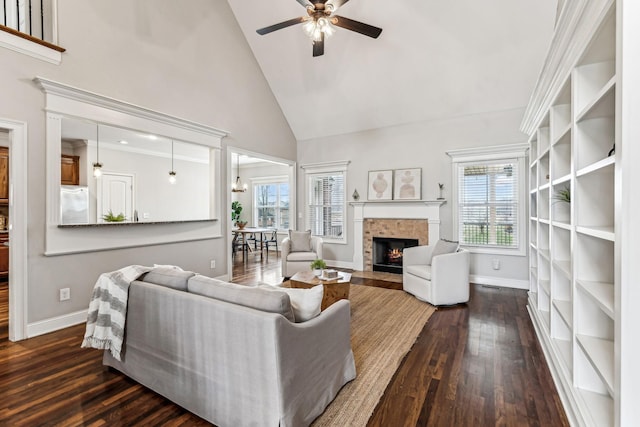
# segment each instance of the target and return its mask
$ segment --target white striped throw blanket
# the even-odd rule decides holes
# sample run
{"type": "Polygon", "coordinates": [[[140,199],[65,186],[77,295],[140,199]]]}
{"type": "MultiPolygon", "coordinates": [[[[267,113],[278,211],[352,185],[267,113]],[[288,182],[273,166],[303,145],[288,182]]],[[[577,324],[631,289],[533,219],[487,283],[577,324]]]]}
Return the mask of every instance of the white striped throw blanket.
{"type": "Polygon", "coordinates": [[[132,265],[116,271],[101,274],[94,287],[88,311],[85,335],[81,347],[109,350],[115,359],[120,361],[124,335],[129,286],[131,282],[137,279],[143,274],[151,270],[152,268],[138,265],[132,265]]]}

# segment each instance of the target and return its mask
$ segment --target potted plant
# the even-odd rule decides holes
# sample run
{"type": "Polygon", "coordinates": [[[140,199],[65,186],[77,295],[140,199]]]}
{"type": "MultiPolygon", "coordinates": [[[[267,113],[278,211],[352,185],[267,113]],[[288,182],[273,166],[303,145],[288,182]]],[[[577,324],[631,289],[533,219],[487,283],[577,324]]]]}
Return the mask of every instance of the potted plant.
{"type": "Polygon", "coordinates": [[[231,207],[231,214],[232,222],[239,228],[244,228],[244,226],[248,223],[245,221],[240,221],[240,216],[243,209],[242,204],[238,201],[233,201],[231,207]]]}
{"type": "Polygon", "coordinates": [[[327,266],[324,260],[320,259],[317,259],[312,262],[311,262],[310,266],[315,276],[319,276],[322,274],[322,270],[326,268],[327,266]]]}
{"type": "Polygon", "coordinates": [[[123,222],[127,219],[123,213],[119,213],[118,215],[113,214],[113,213],[110,209],[107,214],[103,215],[102,219],[106,222],[123,222]]]}
{"type": "Polygon", "coordinates": [[[564,189],[557,191],[555,195],[553,197],[554,200],[567,203],[571,203],[571,192],[569,187],[565,187],[564,189]]]}

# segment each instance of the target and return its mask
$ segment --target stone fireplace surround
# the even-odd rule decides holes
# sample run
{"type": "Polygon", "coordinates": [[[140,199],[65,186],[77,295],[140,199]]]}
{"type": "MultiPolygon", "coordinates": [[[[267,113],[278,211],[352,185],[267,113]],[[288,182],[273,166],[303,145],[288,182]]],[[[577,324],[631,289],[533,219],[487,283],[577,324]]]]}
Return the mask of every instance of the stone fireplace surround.
{"type": "Polygon", "coordinates": [[[372,271],[372,240],[373,236],[380,237],[418,238],[420,245],[425,245],[437,241],[440,237],[440,207],[446,202],[442,200],[426,201],[422,201],[354,202],[350,203],[354,208],[354,244],[353,269],[359,271],[372,271]],[[383,234],[370,234],[375,231],[383,234]]]}

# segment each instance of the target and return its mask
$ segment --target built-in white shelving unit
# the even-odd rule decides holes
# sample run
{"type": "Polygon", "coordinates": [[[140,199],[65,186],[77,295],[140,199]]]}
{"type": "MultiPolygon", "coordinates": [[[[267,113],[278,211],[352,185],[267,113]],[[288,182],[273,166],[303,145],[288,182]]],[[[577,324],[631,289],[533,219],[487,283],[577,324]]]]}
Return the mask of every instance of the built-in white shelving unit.
{"type": "Polygon", "coordinates": [[[622,281],[621,244],[627,237],[621,232],[619,220],[623,209],[621,171],[625,140],[621,136],[621,57],[620,10],[623,0],[586,0],[582,2],[566,2],[556,27],[556,35],[521,128],[530,135],[529,202],[530,268],[529,311],[566,410],[572,425],[605,427],[640,425],[640,410],[635,408],[638,396],[624,396],[623,391],[633,389],[628,385],[640,383],[640,370],[629,368],[640,362],[632,359],[640,335],[632,339],[625,322],[639,318],[633,312],[623,310],[627,305],[623,299],[630,286],[640,286],[622,281]],[[571,203],[558,201],[558,194],[566,189],[571,192],[571,203]]]}

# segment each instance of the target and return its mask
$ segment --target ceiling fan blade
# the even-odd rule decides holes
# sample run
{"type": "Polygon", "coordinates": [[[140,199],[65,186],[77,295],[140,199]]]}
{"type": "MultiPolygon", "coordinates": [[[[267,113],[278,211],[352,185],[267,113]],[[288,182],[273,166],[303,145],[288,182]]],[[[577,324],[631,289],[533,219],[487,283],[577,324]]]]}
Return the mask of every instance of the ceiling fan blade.
{"type": "Polygon", "coordinates": [[[306,8],[310,3],[308,2],[310,1],[304,0],[295,0],[304,7],[306,8]]]}
{"type": "Polygon", "coordinates": [[[373,38],[377,38],[381,33],[383,29],[376,27],[357,21],[337,15],[333,15],[331,21],[335,25],[373,38]]]}
{"type": "Polygon", "coordinates": [[[279,23],[266,27],[256,30],[257,34],[264,35],[270,33],[274,31],[304,22],[305,18],[302,17],[292,19],[279,23]]]}
{"type": "Polygon", "coordinates": [[[324,54],[324,33],[321,33],[321,39],[318,41],[314,41],[313,44],[313,57],[315,57],[320,56],[324,54]]]}
{"type": "Polygon", "coordinates": [[[336,9],[336,10],[342,6],[350,0],[332,0],[328,2],[336,9]]]}

